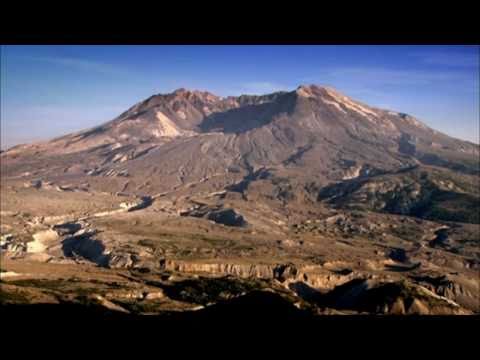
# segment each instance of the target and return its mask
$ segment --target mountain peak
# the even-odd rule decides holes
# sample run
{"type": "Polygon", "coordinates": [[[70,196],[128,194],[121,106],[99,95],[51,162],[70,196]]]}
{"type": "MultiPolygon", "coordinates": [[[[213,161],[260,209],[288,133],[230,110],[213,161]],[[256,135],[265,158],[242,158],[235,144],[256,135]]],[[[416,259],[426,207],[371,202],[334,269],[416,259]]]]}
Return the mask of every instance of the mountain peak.
{"type": "Polygon", "coordinates": [[[323,87],[316,84],[301,84],[296,88],[299,89],[312,90],[317,89],[323,87]]]}
{"type": "Polygon", "coordinates": [[[175,90],[171,93],[176,94],[184,94],[190,91],[185,88],[179,88],[175,90]]]}
{"type": "Polygon", "coordinates": [[[295,91],[297,95],[308,98],[309,97],[314,97],[315,93],[316,87],[315,85],[300,85],[295,91]]]}
{"type": "Polygon", "coordinates": [[[191,90],[183,88],[178,88],[172,92],[173,95],[189,100],[197,99],[201,100],[205,102],[212,102],[216,101],[220,99],[219,97],[207,91],[193,90],[191,90]]]}
{"type": "MultiPolygon", "coordinates": [[[[402,155],[405,148],[415,155],[414,144],[404,144],[413,139],[424,148],[453,152],[455,156],[467,156],[478,151],[471,146],[458,142],[428,128],[415,119],[403,114],[375,108],[350,98],[331,87],[305,83],[290,92],[279,92],[261,96],[247,95],[222,98],[205,91],[191,90],[180,88],[170,93],[155,95],[135,105],[114,119],[97,127],[79,133],[69,134],[45,144],[45,152],[66,154],[94,149],[103,146],[111,146],[110,151],[122,152],[126,159],[131,155],[124,150],[116,150],[122,147],[143,149],[146,145],[158,147],[170,142],[185,141],[195,148],[192,153],[208,151],[205,156],[215,158],[223,151],[229,153],[228,163],[247,158],[248,163],[258,165],[282,163],[309,144],[318,144],[318,149],[327,148],[332,144],[332,148],[355,154],[357,146],[368,148],[373,162],[380,168],[385,164],[376,158],[382,155],[385,163],[398,163],[397,158],[387,158],[389,150],[397,148],[402,155]],[[328,144],[321,142],[328,136],[328,144]],[[461,152],[455,151],[461,147],[461,152]]],[[[326,160],[334,162],[334,158],[323,154],[326,160]]]]}
{"type": "Polygon", "coordinates": [[[299,86],[298,86],[296,90],[294,91],[299,95],[305,97],[312,97],[323,96],[328,95],[329,92],[335,93],[341,95],[337,90],[329,86],[322,86],[314,84],[303,84],[299,86]]]}

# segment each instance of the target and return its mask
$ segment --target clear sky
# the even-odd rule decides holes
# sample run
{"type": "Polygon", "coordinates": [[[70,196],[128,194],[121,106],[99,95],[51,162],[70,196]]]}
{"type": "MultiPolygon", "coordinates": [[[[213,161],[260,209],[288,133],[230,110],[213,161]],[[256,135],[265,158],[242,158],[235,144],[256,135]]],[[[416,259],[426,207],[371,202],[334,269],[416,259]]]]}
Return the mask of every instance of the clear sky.
{"type": "Polygon", "coordinates": [[[330,85],[349,96],[373,106],[404,112],[415,116],[430,126],[457,138],[479,142],[479,46],[256,46],[1,46],[1,145],[5,148],[21,143],[46,139],[90,127],[112,119],[137,102],[157,93],[169,92],[180,87],[209,91],[218,95],[262,94],[280,90],[292,90],[301,84],[330,85]]]}

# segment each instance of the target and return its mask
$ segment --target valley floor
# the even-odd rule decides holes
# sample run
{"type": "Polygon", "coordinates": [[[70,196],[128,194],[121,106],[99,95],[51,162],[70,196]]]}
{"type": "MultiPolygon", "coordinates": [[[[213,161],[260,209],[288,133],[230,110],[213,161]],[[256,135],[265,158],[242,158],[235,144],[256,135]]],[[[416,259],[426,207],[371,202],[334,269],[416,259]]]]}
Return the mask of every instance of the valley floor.
{"type": "Polygon", "coordinates": [[[72,192],[28,188],[11,185],[2,187],[1,231],[2,243],[0,298],[3,308],[20,309],[27,304],[58,309],[89,309],[95,312],[129,315],[188,316],[214,316],[238,308],[256,312],[275,303],[274,308],[293,317],[309,317],[330,314],[342,315],[363,314],[471,314],[479,312],[479,281],[478,225],[429,221],[407,216],[366,211],[342,210],[319,206],[298,206],[241,199],[233,193],[223,192],[202,198],[160,197],[152,199],[90,191],[72,192]]]}

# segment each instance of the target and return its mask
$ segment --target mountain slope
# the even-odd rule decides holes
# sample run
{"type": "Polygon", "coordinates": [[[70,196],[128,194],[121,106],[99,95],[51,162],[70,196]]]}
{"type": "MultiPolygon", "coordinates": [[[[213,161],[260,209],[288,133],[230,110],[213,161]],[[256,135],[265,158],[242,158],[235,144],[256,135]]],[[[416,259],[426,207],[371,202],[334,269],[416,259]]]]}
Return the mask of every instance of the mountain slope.
{"type": "Polygon", "coordinates": [[[210,93],[180,89],[170,94],[153,96],[135,105],[115,119],[95,128],[61,137],[48,142],[14,147],[2,154],[2,165],[7,178],[16,178],[25,173],[57,182],[87,182],[119,191],[124,185],[124,174],[129,180],[129,189],[135,193],[153,193],[167,191],[193,183],[216,181],[215,188],[223,188],[249,177],[262,168],[289,178],[297,178],[300,183],[313,182],[324,185],[334,181],[402,169],[423,164],[439,166],[477,175],[479,146],[452,138],[431,129],[409,115],[370,107],[345,96],[330,88],[311,85],[300,87],[291,92],[281,92],[263,96],[218,97],[210,93]],[[102,182],[92,180],[92,176],[109,178],[102,182]]]}

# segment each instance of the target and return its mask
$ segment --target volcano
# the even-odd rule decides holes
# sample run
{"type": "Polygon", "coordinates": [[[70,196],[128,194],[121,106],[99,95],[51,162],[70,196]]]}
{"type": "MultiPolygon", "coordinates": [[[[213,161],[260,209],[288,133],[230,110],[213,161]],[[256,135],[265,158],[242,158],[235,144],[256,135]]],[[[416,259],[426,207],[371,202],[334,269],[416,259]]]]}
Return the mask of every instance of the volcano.
{"type": "Polygon", "coordinates": [[[35,177],[47,178],[53,181],[86,183],[93,176],[107,178],[99,188],[120,190],[125,182],[122,174],[128,174],[130,192],[138,194],[150,194],[169,191],[187,184],[214,181],[217,188],[224,188],[238,181],[252,178],[262,168],[272,174],[278,173],[305,183],[314,183],[321,186],[337,181],[424,165],[433,165],[469,174],[478,174],[478,145],[455,139],[432,129],[410,115],[371,107],[354,100],[331,88],[310,85],[299,87],[293,92],[279,92],[262,96],[219,97],[207,92],[179,89],[170,94],[153,96],[133,106],[115,119],[97,127],[41,143],[17,146],[3,153],[1,158],[5,173],[9,177],[27,173],[35,173],[35,177]]]}
{"type": "MultiPolygon", "coordinates": [[[[96,127],[42,142],[15,146],[1,153],[2,270],[11,277],[41,274],[50,282],[12,280],[5,289],[26,294],[27,302],[52,302],[51,287],[72,300],[72,292],[96,289],[89,301],[110,311],[142,313],[195,309],[208,303],[228,303],[231,298],[268,288],[283,299],[315,313],[390,313],[453,314],[479,312],[478,290],[480,211],[480,145],[456,139],[433,129],[409,114],[373,107],[353,99],[332,88],[314,85],[303,85],[294,90],[258,96],[249,95],[222,97],[203,91],[180,89],[168,94],[158,94],[136,104],[116,118],[96,127]],[[95,272],[95,282],[87,276],[77,291],[64,278],[95,272]],[[110,288],[108,276],[116,279],[117,288],[110,288]]],[[[19,302],[18,295],[5,297],[19,302]]]]}

